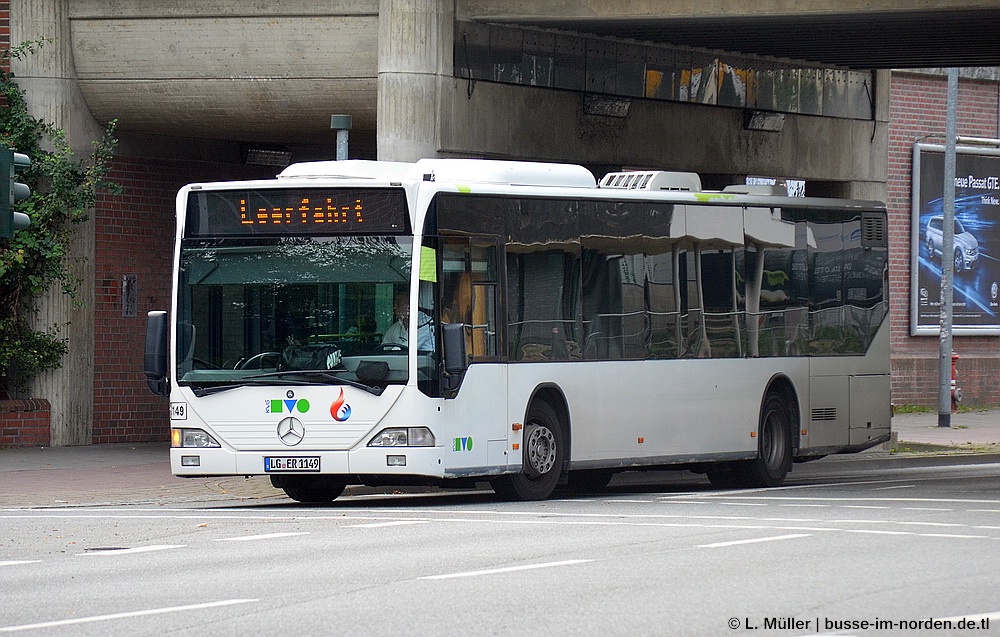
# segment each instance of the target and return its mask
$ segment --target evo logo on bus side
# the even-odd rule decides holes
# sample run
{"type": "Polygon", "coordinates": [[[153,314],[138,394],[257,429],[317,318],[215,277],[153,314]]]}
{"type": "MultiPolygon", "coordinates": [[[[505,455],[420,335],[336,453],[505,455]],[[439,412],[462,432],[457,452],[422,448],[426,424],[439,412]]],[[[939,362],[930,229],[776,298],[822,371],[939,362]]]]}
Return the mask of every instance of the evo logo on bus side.
{"type": "Polygon", "coordinates": [[[473,437],[462,437],[460,438],[454,438],[453,447],[453,451],[472,451],[473,447],[473,437]]]}

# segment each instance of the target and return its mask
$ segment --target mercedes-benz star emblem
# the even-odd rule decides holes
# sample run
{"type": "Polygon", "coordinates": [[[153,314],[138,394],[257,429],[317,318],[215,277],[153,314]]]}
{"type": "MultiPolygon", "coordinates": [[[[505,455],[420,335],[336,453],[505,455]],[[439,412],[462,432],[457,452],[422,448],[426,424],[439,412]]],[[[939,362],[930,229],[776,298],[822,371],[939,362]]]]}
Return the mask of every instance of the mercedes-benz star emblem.
{"type": "Polygon", "coordinates": [[[301,421],[293,417],[286,417],[279,422],[277,428],[277,435],[280,441],[287,446],[296,446],[304,439],[305,429],[301,421]]]}

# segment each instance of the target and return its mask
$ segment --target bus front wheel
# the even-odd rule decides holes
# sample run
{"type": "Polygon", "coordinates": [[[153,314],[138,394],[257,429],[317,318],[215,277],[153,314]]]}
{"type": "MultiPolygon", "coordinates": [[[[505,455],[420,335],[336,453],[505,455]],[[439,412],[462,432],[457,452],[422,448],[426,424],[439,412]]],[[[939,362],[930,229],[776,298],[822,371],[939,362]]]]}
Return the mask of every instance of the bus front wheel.
{"type": "Polygon", "coordinates": [[[566,452],[564,435],[557,412],[546,402],[536,400],[529,409],[524,427],[522,447],[522,468],[519,473],[500,476],[492,481],[492,487],[501,498],[509,500],[541,500],[550,496],[559,480],[566,452]]]}
{"type": "Polygon", "coordinates": [[[342,494],[346,487],[346,481],[330,476],[295,476],[271,475],[272,486],[283,490],[289,498],[298,502],[308,504],[322,504],[331,502],[342,494]]]}

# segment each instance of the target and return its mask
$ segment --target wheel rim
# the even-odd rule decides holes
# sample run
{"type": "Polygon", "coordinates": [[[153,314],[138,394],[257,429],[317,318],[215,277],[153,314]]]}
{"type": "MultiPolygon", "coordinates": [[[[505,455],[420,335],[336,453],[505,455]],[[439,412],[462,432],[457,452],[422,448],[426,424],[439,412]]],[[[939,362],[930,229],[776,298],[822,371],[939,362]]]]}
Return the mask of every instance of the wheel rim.
{"type": "Polygon", "coordinates": [[[960,272],[963,268],[964,262],[960,251],[956,251],[955,255],[954,270],[956,272],[960,272]]]}
{"type": "Polygon", "coordinates": [[[526,471],[530,478],[547,474],[554,468],[557,456],[556,441],[553,432],[547,427],[539,425],[532,428],[528,436],[526,444],[526,471]]]}

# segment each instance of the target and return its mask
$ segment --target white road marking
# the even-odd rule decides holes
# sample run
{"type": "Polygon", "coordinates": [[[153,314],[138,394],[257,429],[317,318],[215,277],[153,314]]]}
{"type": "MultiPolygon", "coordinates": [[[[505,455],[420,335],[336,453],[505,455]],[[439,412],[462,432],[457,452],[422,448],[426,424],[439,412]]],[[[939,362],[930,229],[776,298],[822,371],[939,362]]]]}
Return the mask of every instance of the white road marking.
{"type": "Polygon", "coordinates": [[[76,554],[76,556],[109,555],[133,554],[166,550],[181,548],[185,548],[187,545],[152,545],[140,547],[103,550],[93,550],[76,554]]]}
{"type": "Polygon", "coordinates": [[[790,535],[775,536],[760,538],[722,542],[702,545],[697,546],[700,548],[716,548],[758,543],[800,538],[805,537],[810,537],[812,534],[788,534],[790,535]]]}
{"type": "Polygon", "coordinates": [[[876,530],[854,529],[848,529],[844,532],[853,533],[883,535],[892,535],[896,536],[907,535],[918,535],[913,532],[896,531],[876,530]]]}
{"type": "Polygon", "coordinates": [[[234,537],[228,538],[222,538],[214,540],[217,542],[231,541],[235,542],[242,541],[251,541],[273,539],[297,536],[308,535],[310,532],[286,532],[282,533],[275,533],[259,535],[234,537]]]}
{"type": "Polygon", "coordinates": [[[940,618],[940,621],[950,621],[954,623],[964,619],[971,622],[978,622],[984,619],[989,620],[1000,620],[1000,611],[996,611],[973,615],[966,615],[950,617],[940,618]]]}
{"type": "Polygon", "coordinates": [[[917,486],[910,484],[908,485],[902,485],[882,487],[874,489],[874,491],[889,490],[899,489],[914,488],[917,486]]]}
{"type": "Polygon", "coordinates": [[[424,576],[417,579],[425,580],[438,580],[459,578],[479,576],[521,571],[564,566],[586,563],[594,561],[589,559],[582,559],[578,560],[569,560],[554,562],[524,565],[518,566],[484,570],[470,571],[456,573],[428,576],[424,576]]]}
{"type": "Polygon", "coordinates": [[[233,599],[214,602],[145,610],[54,621],[3,627],[0,627],[0,633],[5,633],[73,625],[161,614],[206,609],[260,601],[256,599],[233,599]]]}
{"type": "Polygon", "coordinates": [[[817,508],[832,508],[832,505],[820,504],[783,504],[778,506],[786,507],[817,508]]]}
{"type": "MultiPolygon", "coordinates": [[[[845,497],[806,496],[777,495],[773,496],[755,495],[745,492],[734,492],[736,493],[702,494],[699,499],[710,499],[714,502],[719,499],[756,500],[784,502],[804,501],[811,502],[828,502],[832,503],[847,502],[896,503],[924,503],[947,504],[1000,504],[1000,500],[992,499],[933,498],[903,497],[845,497]]],[[[793,487],[775,487],[768,490],[772,492],[776,492],[793,487]]]]}
{"type": "Polygon", "coordinates": [[[10,561],[0,561],[0,567],[22,565],[27,564],[40,563],[42,560],[12,560],[10,561]]]}
{"type": "Polygon", "coordinates": [[[942,508],[920,507],[902,507],[901,510],[916,511],[946,512],[950,512],[954,510],[949,508],[942,508]]]}
{"type": "Polygon", "coordinates": [[[426,524],[432,521],[430,520],[394,520],[396,521],[381,522],[349,525],[345,525],[344,528],[372,528],[387,527],[409,525],[426,524]]]}
{"type": "MultiPolygon", "coordinates": [[[[696,529],[731,529],[807,533],[843,531],[852,528],[905,527],[930,527],[925,530],[946,529],[958,532],[974,530],[971,524],[850,518],[794,518],[752,515],[706,515],[671,513],[562,513],[555,511],[525,511],[424,509],[416,516],[411,508],[381,508],[364,511],[341,511],[336,513],[299,511],[290,514],[262,515],[258,512],[248,513],[241,509],[216,509],[214,515],[208,515],[203,511],[184,509],[122,509],[118,514],[105,509],[82,515],[80,509],[65,510],[68,515],[54,515],[52,508],[39,515],[25,511],[21,514],[0,516],[4,518],[44,519],[145,519],[254,520],[263,518],[273,521],[334,521],[347,528],[407,525],[427,523],[527,525],[536,526],[566,525],[696,529]],[[156,510],[156,515],[146,514],[156,510]]],[[[801,498],[772,498],[787,506],[825,507],[840,506],[843,499],[801,498]],[[817,504],[832,499],[836,504],[817,504]]],[[[923,502],[928,500],[885,498],[879,501],[908,502],[923,502]]],[[[90,551],[85,554],[117,554],[124,551],[90,551]]],[[[149,547],[129,550],[135,552],[158,549],[149,547]]],[[[671,500],[678,504],[693,502],[682,500],[671,500]]],[[[948,502],[976,502],[961,500],[948,500],[948,502]]]]}

